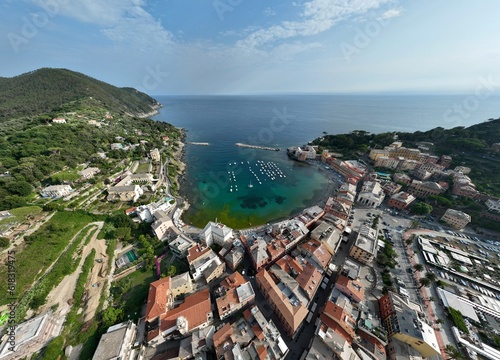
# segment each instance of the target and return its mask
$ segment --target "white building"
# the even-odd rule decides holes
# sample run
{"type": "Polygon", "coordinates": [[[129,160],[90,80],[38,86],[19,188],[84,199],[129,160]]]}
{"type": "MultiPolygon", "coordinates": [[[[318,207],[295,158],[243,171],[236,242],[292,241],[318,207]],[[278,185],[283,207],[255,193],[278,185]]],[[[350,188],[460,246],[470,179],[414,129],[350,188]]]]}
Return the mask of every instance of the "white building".
{"type": "Polygon", "coordinates": [[[128,321],[110,327],[106,333],[102,335],[100,341],[92,359],[93,360],[113,360],[124,359],[122,360],[130,359],[133,352],[132,348],[135,342],[137,330],[136,326],[132,321],[128,321]]]}
{"type": "Polygon", "coordinates": [[[157,148],[150,150],[150,155],[151,159],[155,162],[160,162],[161,158],[161,156],[159,150],[157,148]]]}
{"type": "Polygon", "coordinates": [[[100,170],[100,169],[96,167],[90,167],[88,168],[87,168],[78,172],[78,176],[79,174],[84,180],[92,178],[101,171],[100,170]]]}
{"type": "Polygon", "coordinates": [[[471,217],[470,215],[460,211],[452,209],[448,209],[445,213],[441,218],[441,220],[448,224],[450,226],[457,229],[463,229],[467,224],[471,222],[471,217]]]}
{"type": "Polygon", "coordinates": [[[115,186],[108,189],[108,193],[107,200],[110,201],[129,201],[136,202],[143,193],[143,191],[141,187],[137,185],[131,185],[127,186],[115,186]]]}
{"type": "Polygon", "coordinates": [[[374,208],[378,207],[383,202],[385,195],[380,185],[377,181],[364,181],[362,188],[358,195],[357,202],[364,205],[374,208]]]}
{"type": "Polygon", "coordinates": [[[55,199],[63,197],[69,195],[72,191],[72,190],[71,186],[67,185],[53,185],[45,188],[40,191],[40,195],[45,198],[49,197],[55,199]]]}
{"type": "Polygon", "coordinates": [[[159,211],[155,212],[154,215],[155,220],[151,227],[153,232],[158,239],[158,240],[163,241],[165,238],[167,234],[170,227],[173,227],[173,223],[171,218],[163,211],[159,211]]]}
{"type": "Polygon", "coordinates": [[[221,223],[209,222],[202,231],[199,235],[201,240],[208,246],[210,246],[215,243],[223,247],[225,243],[232,241],[233,234],[232,229],[221,223]]]}
{"type": "Polygon", "coordinates": [[[67,119],[61,118],[53,118],[52,121],[52,123],[61,124],[65,124],[67,123],[66,120],[67,119]]]}
{"type": "Polygon", "coordinates": [[[485,203],[485,204],[489,211],[500,212],[500,199],[492,200],[494,199],[488,199],[485,203]]]}

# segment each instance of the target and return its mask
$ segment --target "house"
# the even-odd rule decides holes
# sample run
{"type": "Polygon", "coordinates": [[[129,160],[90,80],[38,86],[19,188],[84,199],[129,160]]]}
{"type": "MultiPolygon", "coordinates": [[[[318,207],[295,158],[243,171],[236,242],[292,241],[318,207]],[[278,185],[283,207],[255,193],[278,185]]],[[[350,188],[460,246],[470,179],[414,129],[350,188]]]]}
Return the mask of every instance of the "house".
{"type": "Polygon", "coordinates": [[[377,230],[374,229],[366,225],[362,225],[359,230],[358,234],[354,243],[351,247],[348,255],[352,257],[356,260],[366,265],[371,264],[376,255],[377,251],[377,230]]]}
{"type": "Polygon", "coordinates": [[[245,252],[242,246],[238,246],[233,246],[229,252],[224,256],[224,259],[227,265],[230,269],[234,271],[242,262],[243,261],[245,252]]]}
{"type": "Polygon", "coordinates": [[[337,251],[342,242],[342,232],[336,227],[332,224],[326,221],[321,221],[316,228],[312,231],[310,235],[310,239],[313,240],[320,241],[325,249],[333,256],[337,251]]]}
{"type": "Polygon", "coordinates": [[[417,198],[421,198],[425,199],[429,196],[434,195],[434,196],[439,195],[445,192],[447,188],[442,185],[435,182],[429,181],[424,182],[417,180],[413,180],[408,188],[408,192],[417,198]]]}
{"type": "Polygon", "coordinates": [[[238,311],[247,305],[253,303],[255,297],[255,293],[250,282],[246,281],[239,272],[234,272],[234,273],[225,278],[214,291],[216,298],[216,305],[220,319],[223,320],[232,314],[238,311]]]}
{"type": "Polygon", "coordinates": [[[52,121],[52,123],[59,124],[66,124],[67,122],[65,118],[53,118],[52,121]]]}
{"type": "Polygon", "coordinates": [[[64,197],[68,195],[72,192],[72,190],[71,186],[67,185],[53,185],[45,188],[40,191],[40,195],[45,198],[49,197],[55,199],[64,197]]]}
{"type": "Polygon", "coordinates": [[[361,360],[361,359],[347,340],[338,333],[324,324],[321,324],[318,328],[317,333],[314,337],[310,348],[305,359],[310,360],[328,360],[332,359],[351,360],[361,360]]]}
{"type": "Polygon", "coordinates": [[[161,161],[161,156],[159,150],[157,148],[150,150],[150,156],[152,160],[152,161],[157,163],[161,161]]]}
{"type": "Polygon", "coordinates": [[[208,283],[223,274],[225,270],[225,264],[215,253],[210,247],[202,247],[199,245],[195,245],[189,249],[187,259],[189,264],[192,277],[196,281],[203,279],[208,283]]]}
{"type": "Polygon", "coordinates": [[[358,195],[357,200],[358,203],[374,208],[378,207],[384,199],[385,195],[381,187],[379,182],[375,181],[365,181],[358,195]]]}
{"type": "MultiPolygon", "coordinates": [[[[172,220],[167,214],[164,210],[158,210],[153,214],[155,220],[151,226],[151,230],[158,240],[163,241],[167,236],[169,232],[170,228],[174,227],[172,220]]],[[[183,238],[185,241],[189,239],[183,238]]]]}
{"type": "Polygon", "coordinates": [[[113,150],[122,150],[124,149],[124,145],[121,143],[113,143],[110,146],[112,151],[113,150]]]}
{"type": "Polygon", "coordinates": [[[326,270],[330,262],[332,255],[320,241],[311,239],[301,245],[300,248],[302,255],[308,257],[315,266],[321,271],[326,270]]]}
{"type": "Polygon", "coordinates": [[[451,209],[447,209],[445,213],[441,218],[440,220],[444,222],[450,226],[457,229],[463,229],[467,224],[471,222],[471,216],[463,212],[457,210],[451,209]]]}
{"type": "Polygon", "coordinates": [[[416,200],[416,198],[412,195],[406,192],[402,191],[396,194],[395,194],[388,200],[387,205],[390,208],[395,208],[401,210],[402,210],[408,207],[412,202],[416,200]]]}
{"type": "Polygon", "coordinates": [[[500,199],[496,199],[490,198],[485,203],[485,205],[489,211],[496,212],[500,212],[500,199]]]}
{"type": "Polygon", "coordinates": [[[92,178],[97,174],[100,173],[100,169],[96,167],[91,167],[87,168],[78,172],[78,175],[80,175],[82,179],[86,180],[92,178]]]}
{"type": "Polygon", "coordinates": [[[358,315],[350,301],[349,298],[342,294],[338,289],[334,288],[320,315],[320,321],[328,327],[343,337],[351,345],[356,335],[355,331],[356,327],[356,319],[358,315]]]}
{"type": "Polygon", "coordinates": [[[110,327],[105,334],[102,335],[97,348],[91,360],[129,359],[133,352],[132,348],[135,342],[137,331],[137,327],[131,320],[110,327]]]}
{"type": "Polygon", "coordinates": [[[336,288],[345,295],[349,297],[353,301],[358,303],[364,300],[364,291],[363,284],[359,280],[355,279],[351,279],[346,276],[341,274],[337,279],[335,284],[335,288],[336,288]]]}
{"type": "Polygon", "coordinates": [[[195,330],[209,326],[213,320],[212,308],[210,298],[210,293],[208,288],[187,296],[184,301],[176,307],[174,307],[174,295],[165,278],[152,283],[149,290],[147,303],[145,320],[146,324],[146,337],[148,342],[158,338],[161,341],[175,334],[185,335],[195,330]]]}
{"type": "Polygon", "coordinates": [[[180,234],[174,240],[169,243],[169,247],[173,254],[179,258],[185,258],[188,254],[188,250],[194,246],[195,242],[186,236],[182,234],[180,234]]]}
{"type": "Polygon", "coordinates": [[[325,214],[327,214],[335,216],[343,220],[347,220],[349,216],[350,212],[351,206],[346,204],[346,203],[337,199],[333,197],[329,197],[324,208],[325,214]]]}

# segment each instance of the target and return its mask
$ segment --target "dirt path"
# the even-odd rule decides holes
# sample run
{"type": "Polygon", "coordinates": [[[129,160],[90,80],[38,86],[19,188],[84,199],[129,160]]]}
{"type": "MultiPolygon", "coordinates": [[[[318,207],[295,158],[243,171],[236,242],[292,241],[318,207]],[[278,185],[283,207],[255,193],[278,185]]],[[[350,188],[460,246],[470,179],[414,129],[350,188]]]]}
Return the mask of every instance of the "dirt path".
{"type": "Polygon", "coordinates": [[[66,276],[57,287],[52,290],[47,297],[47,301],[42,310],[42,312],[57,304],[58,306],[57,312],[61,315],[64,315],[68,313],[70,309],[68,302],[73,296],[77,280],[81,272],[83,264],[86,258],[94,247],[96,250],[96,259],[101,257],[101,252],[105,253],[106,248],[104,240],[97,240],[97,235],[102,228],[104,222],[96,222],[87,225],[82,231],[87,228],[87,234],[94,230],[94,233],[88,244],[83,249],[81,258],[77,268],[72,274],[66,276]]]}

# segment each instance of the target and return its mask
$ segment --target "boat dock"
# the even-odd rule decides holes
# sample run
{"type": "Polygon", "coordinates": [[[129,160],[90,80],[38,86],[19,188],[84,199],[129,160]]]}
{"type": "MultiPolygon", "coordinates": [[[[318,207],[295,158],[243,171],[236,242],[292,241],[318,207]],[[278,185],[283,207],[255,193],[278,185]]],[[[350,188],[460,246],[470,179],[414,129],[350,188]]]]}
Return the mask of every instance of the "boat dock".
{"type": "Polygon", "coordinates": [[[202,146],[209,146],[209,143],[207,142],[187,142],[187,144],[202,146]]]}
{"type": "Polygon", "coordinates": [[[241,147],[251,148],[263,150],[276,151],[280,151],[280,148],[267,147],[263,146],[252,145],[241,143],[235,143],[236,146],[241,147]]]}

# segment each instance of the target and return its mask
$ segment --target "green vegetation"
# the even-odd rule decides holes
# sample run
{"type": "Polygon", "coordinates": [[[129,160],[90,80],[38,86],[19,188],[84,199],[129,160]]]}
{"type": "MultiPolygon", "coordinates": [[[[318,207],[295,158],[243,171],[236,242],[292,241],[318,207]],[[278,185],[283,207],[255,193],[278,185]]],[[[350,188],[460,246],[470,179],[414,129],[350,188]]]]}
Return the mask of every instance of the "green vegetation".
{"type": "Polygon", "coordinates": [[[62,336],[58,336],[58,337],[53,338],[44,349],[43,349],[41,354],[39,355],[41,360],[50,360],[59,359],[59,358],[63,353],[62,349],[63,351],[64,340],[62,336]]]}
{"type": "Polygon", "coordinates": [[[149,170],[150,165],[149,160],[148,162],[140,163],[137,168],[135,172],[136,173],[147,173],[149,170]]]}
{"type": "MultiPolygon", "coordinates": [[[[55,215],[35,233],[25,238],[26,246],[23,250],[19,250],[16,254],[16,290],[14,296],[19,298],[33,283],[35,280],[40,278],[49,266],[53,263],[70,241],[75,234],[88,223],[95,220],[95,218],[83,212],[76,211],[74,212],[59,212],[55,215]]],[[[3,281],[0,285],[0,304],[3,305],[9,303],[9,298],[6,287],[7,283],[3,281]]],[[[0,277],[6,278],[6,266],[0,269],[0,277]]]]}
{"type": "Polygon", "coordinates": [[[483,331],[479,331],[479,337],[480,335],[482,341],[498,350],[500,350],[500,336],[497,335],[492,332],[487,333],[483,331]]]}
{"type": "Polygon", "coordinates": [[[9,210],[9,211],[13,216],[5,218],[0,220],[0,226],[4,224],[14,223],[15,222],[20,223],[38,214],[42,211],[42,208],[38,206],[28,206],[24,207],[16,208],[9,210]]]}
{"type": "Polygon", "coordinates": [[[113,112],[139,114],[151,112],[158,105],[157,101],[147,95],[132,88],[118,88],[80,73],[64,69],[56,69],[45,68],[10,78],[0,78],[0,123],[2,119],[29,115],[36,115],[63,108],[66,103],[91,97],[113,112]]]}
{"type": "Polygon", "coordinates": [[[469,335],[469,331],[466,325],[463,317],[460,311],[457,310],[449,306],[448,310],[451,318],[456,327],[463,332],[469,335]]]}
{"type": "Polygon", "coordinates": [[[417,215],[426,215],[432,212],[432,206],[424,202],[418,202],[417,204],[413,206],[411,210],[412,212],[413,213],[417,215]]]}
{"type": "Polygon", "coordinates": [[[8,238],[4,237],[0,237],[0,248],[7,248],[10,244],[10,242],[8,238]]]}

